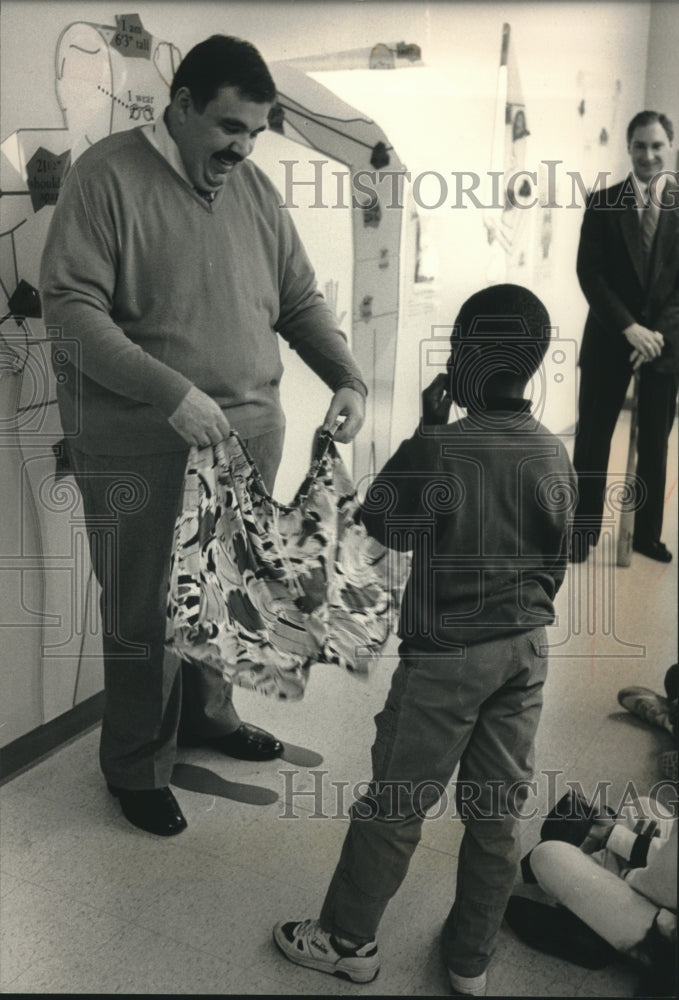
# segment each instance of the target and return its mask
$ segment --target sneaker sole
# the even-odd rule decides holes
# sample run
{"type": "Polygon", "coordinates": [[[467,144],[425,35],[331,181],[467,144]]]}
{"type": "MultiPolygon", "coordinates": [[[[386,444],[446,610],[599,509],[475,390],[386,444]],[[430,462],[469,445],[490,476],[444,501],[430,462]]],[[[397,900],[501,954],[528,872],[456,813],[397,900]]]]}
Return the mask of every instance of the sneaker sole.
{"type": "Polygon", "coordinates": [[[329,967],[328,963],[306,957],[298,956],[293,950],[291,953],[289,943],[283,935],[279,935],[278,928],[274,928],[273,939],[280,952],[293,963],[317,971],[332,975],[338,978],[361,984],[366,984],[375,980],[380,970],[379,964],[375,971],[369,975],[358,973],[352,973],[346,970],[335,967],[329,967]]]}
{"type": "Polygon", "coordinates": [[[473,977],[476,982],[472,985],[471,981],[464,982],[464,977],[459,977],[448,967],[449,979],[453,995],[460,996],[474,997],[479,996],[483,997],[487,996],[487,977],[485,973],[478,977],[473,977]]]}

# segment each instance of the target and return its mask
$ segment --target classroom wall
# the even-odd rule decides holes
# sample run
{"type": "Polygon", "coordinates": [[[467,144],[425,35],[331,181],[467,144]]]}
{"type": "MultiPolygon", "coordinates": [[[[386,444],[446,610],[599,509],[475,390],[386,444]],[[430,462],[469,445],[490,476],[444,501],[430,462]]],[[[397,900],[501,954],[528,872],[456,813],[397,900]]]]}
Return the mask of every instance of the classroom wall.
{"type": "MultiPolygon", "coordinates": [[[[502,25],[509,21],[530,133],[525,146],[525,168],[544,175],[544,160],[556,163],[549,259],[542,261],[538,251],[538,212],[526,217],[533,230],[532,256],[521,278],[544,298],[565,348],[564,372],[547,371],[541,415],[556,432],[573,429],[577,383],[575,359],[586,308],[573,271],[583,204],[568,171],[590,184],[601,169],[619,179],[627,165],[624,137],[625,122],[650,98],[677,107],[677,28],[672,3],[619,3],[367,2],[284,0],[277,2],[164,2],[149,0],[123,8],[138,13],[146,29],[185,52],[213,31],[250,38],[269,62],[403,41],[421,46],[424,66],[400,71],[318,71],[313,77],[380,124],[413,176],[429,175],[420,188],[420,214],[433,281],[426,299],[402,299],[403,323],[395,374],[390,443],[392,447],[415,426],[422,382],[432,375],[420,363],[420,341],[433,336],[444,338],[462,300],[489,280],[489,246],[482,212],[464,198],[456,205],[455,175],[489,171],[502,25]],[[447,179],[449,196],[435,209],[437,176],[447,179]]],[[[0,700],[6,707],[1,744],[61,713],[102,686],[96,615],[87,627],[75,604],[96,607],[96,592],[84,567],[75,576],[74,561],[83,559],[82,530],[73,529],[76,508],[49,510],[50,540],[30,504],[50,474],[51,446],[60,434],[53,406],[40,426],[11,427],[17,382],[2,372],[0,475],[5,503],[0,555],[0,700]],[[68,606],[65,581],[78,578],[78,588],[68,606]],[[40,565],[40,551],[53,559],[51,566],[40,565]]],[[[60,129],[65,125],[55,89],[55,46],[62,29],[74,20],[110,24],[122,9],[109,2],[4,0],[0,12],[0,141],[19,129],[60,129]]],[[[287,500],[307,462],[309,437],[328,403],[328,392],[284,351],[289,370],[283,388],[289,431],[278,491],[287,500]]],[[[340,283],[338,311],[344,310],[351,280],[352,248],[349,221],[333,209],[315,210],[301,201],[295,216],[323,288],[340,283]]],[[[46,209],[23,227],[23,277],[36,283],[40,244],[50,212],[46,209]]],[[[273,174],[280,171],[280,150],[268,136],[257,155],[273,174]]],[[[0,199],[0,235],[11,225],[9,198],[0,199]]],[[[23,390],[38,399],[41,391],[24,380],[23,390]]],[[[8,266],[6,240],[1,272],[8,266]]],[[[59,504],[43,494],[42,504],[59,504]]]]}
{"type": "MultiPolygon", "coordinates": [[[[650,15],[648,52],[646,74],[646,107],[666,113],[675,125],[675,131],[679,129],[679,62],[676,57],[679,47],[679,11],[675,3],[664,0],[657,0],[651,4],[650,15]]],[[[679,155],[677,151],[678,142],[675,137],[675,158],[674,169],[679,169],[679,155]]]]}
{"type": "MultiPolygon", "coordinates": [[[[466,197],[456,206],[453,175],[465,172],[486,173],[489,168],[502,22],[509,21],[525,100],[530,135],[526,144],[526,169],[544,172],[544,160],[555,160],[556,189],[563,208],[553,212],[553,247],[548,271],[521,279],[541,293],[563,337],[578,341],[586,308],[573,271],[583,200],[566,172],[578,172],[587,184],[604,168],[618,178],[627,167],[623,125],[643,103],[646,84],[656,87],[673,61],[671,3],[460,3],[346,2],[342,0],[243,3],[195,2],[189,6],[152,1],[133,5],[148,30],[185,51],[212,31],[235,33],[254,41],[269,61],[370,46],[380,41],[403,40],[421,45],[425,68],[399,72],[319,73],[316,77],[379,122],[413,175],[437,174],[449,180],[449,195],[439,208],[430,208],[437,191],[436,180],[423,184],[421,213],[439,270],[437,321],[449,325],[463,299],[486,280],[487,237],[479,212],[466,197]],[[645,80],[651,9],[654,14],[650,81],[645,80]],[[598,134],[605,126],[609,143],[601,146],[598,134]]],[[[116,7],[107,2],[7,2],[2,7],[2,138],[17,128],[57,126],[62,122],[54,84],[54,49],[59,32],[71,19],[113,23],[116,7]]],[[[306,238],[314,261],[321,257],[333,211],[307,210],[306,238]]],[[[549,425],[558,423],[558,414],[550,415],[549,425]]],[[[321,287],[332,276],[321,273],[321,287]]]]}

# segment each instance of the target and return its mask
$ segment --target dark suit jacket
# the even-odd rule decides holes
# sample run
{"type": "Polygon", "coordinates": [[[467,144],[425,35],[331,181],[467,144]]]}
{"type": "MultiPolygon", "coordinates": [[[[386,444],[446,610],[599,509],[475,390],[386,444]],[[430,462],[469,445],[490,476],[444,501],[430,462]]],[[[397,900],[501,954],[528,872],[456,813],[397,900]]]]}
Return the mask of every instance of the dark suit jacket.
{"type": "Polygon", "coordinates": [[[577,272],[581,287],[590,306],[582,341],[580,363],[601,363],[602,355],[611,363],[626,363],[633,349],[621,331],[634,321],[663,334],[665,344],[661,357],[648,364],[661,371],[679,371],[679,190],[669,177],[663,196],[663,206],[660,211],[648,279],[645,280],[639,221],[630,177],[610,188],[594,192],[588,200],[581,231],[577,262],[577,272]]]}

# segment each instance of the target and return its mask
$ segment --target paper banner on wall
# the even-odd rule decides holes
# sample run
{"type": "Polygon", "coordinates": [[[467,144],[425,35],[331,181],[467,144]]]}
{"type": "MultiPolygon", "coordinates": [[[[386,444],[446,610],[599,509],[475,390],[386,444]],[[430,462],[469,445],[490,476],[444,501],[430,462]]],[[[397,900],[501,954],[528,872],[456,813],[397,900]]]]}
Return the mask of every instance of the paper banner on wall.
{"type": "Polygon", "coordinates": [[[61,32],[56,44],[54,71],[55,88],[62,119],[60,126],[22,128],[5,137],[0,144],[0,292],[6,301],[22,279],[36,285],[39,260],[49,220],[50,210],[56,203],[63,180],[70,166],[87,147],[111,133],[156,120],[168,102],[170,83],[181,58],[180,50],[171,43],[157,38],[145,30],[138,14],[116,15],[114,26],[79,21],[68,24],[61,32]]]}
{"type": "Polygon", "coordinates": [[[403,69],[422,65],[422,53],[419,45],[405,42],[376,43],[373,47],[355,48],[348,50],[315,54],[286,60],[286,65],[305,72],[338,70],[367,69],[382,70],[403,69]]]}
{"type": "Polygon", "coordinates": [[[527,116],[510,25],[505,23],[502,28],[490,170],[501,179],[499,195],[493,208],[484,210],[483,217],[490,249],[487,277],[488,284],[510,281],[524,283],[529,272],[532,253],[531,229],[535,212],[529,207],[535,198],[534,184],[524,171],[526,162],[526,141],[529,135],[527,116]]]}
{"type": "MultiPolygon", "coordinates": [[[[21,557],[34,562],[35,569],[16,575],[21,592],[16,607],[24,605],[27,578],[31,580],[30,606],[36,610],[24,629],[28,668],[34,671],[34,713],[28,728],[43,724],[102,688],[97,666],[102,658],[97,628],[81,628],[80,616],[87,616],[96,605],[85,535],[80,535],[80,559],[75,556],[72,516],[60,504],[69,491],[51,497],[55,461],[49,445],[63,433],[54,404],[54,378],[49,359],[50,343],[25,316],[40,317],[37,302],[29,312],[25,304],[16,305],[17,291],[28,286],[37,289],[40,258],[52,212],[68,168],[88,146],[113,132],[155,120],[167,104],[170,82],[181,57],[177,47],[146,32],[137,14],[116,16],[114,27],[81,21],[68,24],[57,38],[53,79],[61,115],[52,121],[53,93],[45,94],[45,113],[41,114],[37,103],[33,121],[3,137],[0,146],[0,311],[11,314],[0,330],[0,370],[16,376],[6,380],[13,398],[0,435],[0,451],[7,463],[21,463],[23,477],[15,484],[13,475],[5,476],[7,488],[19,490],[11,509],[21,511],[21,557]]],[[[8,591],[6,604],[15,599],[8,591]]]]}
{"type": "Polygon", "coordinates": [[[619,109],[622,91],[621,79],[612,79],[594,71],[580,70],[575,78],[578,97],[576,109],[582,144],[582,162],[581,171],[588,189],[592,186],[599,171],[615,172],[615,161],[620,158],[620,166],[624,169],[626,162],[624,158],[625,146],[621,132],[619,109]]]}
{"type": "Polygon", "coordinates": [[[61,127],[23,128],[4,138],[0,147],[0,193],[2,197],[3,231],[7,230],[8,201],[22,195],[30,195],[33,212],[55,203],[68,160],[73,163],[83,151],[98,140],[114,132],[155,120],[167,104],[170,83],[181,58],[179,50],[172,43],[158,39],[145,30],[137,14],[117,16],[115,27],[81,21],[68,24],[58,37],[55,53],[55,89],[62,117],[61,127]]]}

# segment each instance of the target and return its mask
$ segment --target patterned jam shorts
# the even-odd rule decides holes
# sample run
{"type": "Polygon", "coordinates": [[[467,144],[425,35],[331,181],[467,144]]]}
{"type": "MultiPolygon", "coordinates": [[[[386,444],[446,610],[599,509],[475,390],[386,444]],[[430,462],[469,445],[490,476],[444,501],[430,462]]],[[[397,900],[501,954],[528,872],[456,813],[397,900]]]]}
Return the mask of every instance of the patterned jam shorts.
{"type": "Polygon", "coordinates": [[[186,469],[181,511],[176,522],[170,574],[168,613],[170,625],[168,644],[181,658],[214,666],[230,682],[278,698],[301,699],[312,663],[332,663],[364,675],[396,625],[400,597],[410,569],[410,555],[392,552],[370,537],[359,522],[357,493],[328,433],[318,433],[309,472],[292,503],[286,506],[272,499],[238,434],[234,434],[214,448],[191,448],[186,469]]]}

